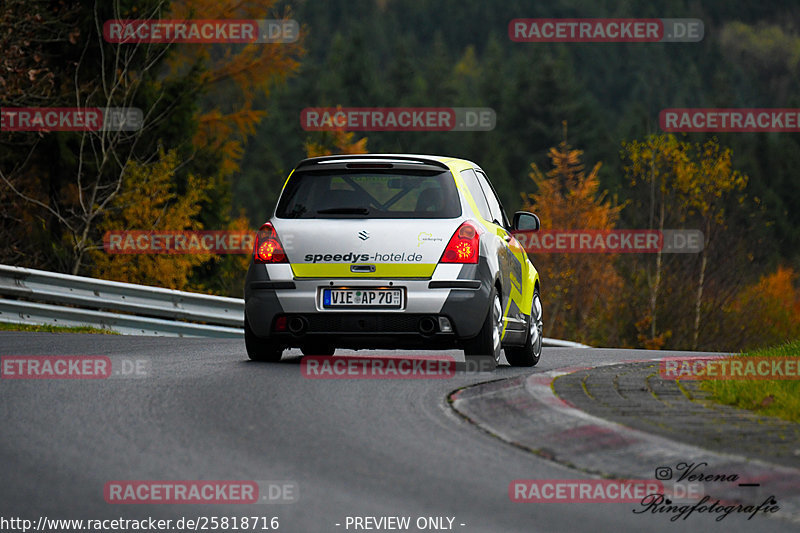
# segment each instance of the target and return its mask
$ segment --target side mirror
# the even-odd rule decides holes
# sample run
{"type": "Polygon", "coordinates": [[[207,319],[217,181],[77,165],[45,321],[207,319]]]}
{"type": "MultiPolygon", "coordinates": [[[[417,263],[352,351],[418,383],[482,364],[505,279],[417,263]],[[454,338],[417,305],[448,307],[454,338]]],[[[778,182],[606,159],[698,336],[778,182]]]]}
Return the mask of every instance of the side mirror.
{"type": "Polygon", "coordinates": [[[538,231],[541,226],[540,220],[537,215],[526,211],[516,211],[513,217],[513,229],[521,231],[538,231]]]}

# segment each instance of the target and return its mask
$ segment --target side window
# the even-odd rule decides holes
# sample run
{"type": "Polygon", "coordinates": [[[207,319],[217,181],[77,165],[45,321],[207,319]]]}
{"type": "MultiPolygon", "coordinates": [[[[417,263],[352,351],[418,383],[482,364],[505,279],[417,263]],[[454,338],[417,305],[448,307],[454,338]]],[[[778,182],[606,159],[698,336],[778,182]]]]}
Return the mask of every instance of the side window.
{"type": "Polygon", "coordinates": [[[490,220],[494,220],[504,227],[509,227],[509,222],[494,189],[486,176],[481,170],[477,172],[479,182],[485,194],[491,214],[490,220]]]}
{"type": "Polygon", "coordinates": [[[477,177],[475,173],[471,168],[467,170],[461,171],[462,178],[466,184],[470,194],[478,207],[479,213],[483,218],[489,221],[493,219],[489,205],[480,185],[477,177]]]}

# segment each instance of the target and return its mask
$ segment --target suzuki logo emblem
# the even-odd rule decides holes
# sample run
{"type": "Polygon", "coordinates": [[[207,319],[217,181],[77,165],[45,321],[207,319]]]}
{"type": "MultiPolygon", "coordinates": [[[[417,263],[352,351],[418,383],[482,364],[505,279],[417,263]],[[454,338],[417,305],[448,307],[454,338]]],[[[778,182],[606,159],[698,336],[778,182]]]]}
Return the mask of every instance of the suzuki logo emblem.
{"type": "Polygon", "coordinates": [[[363,231],[358,232],[358,235],[359,239],[366,241],[370,236],[369,232],[365,230],[361,230],[363,231]]]}

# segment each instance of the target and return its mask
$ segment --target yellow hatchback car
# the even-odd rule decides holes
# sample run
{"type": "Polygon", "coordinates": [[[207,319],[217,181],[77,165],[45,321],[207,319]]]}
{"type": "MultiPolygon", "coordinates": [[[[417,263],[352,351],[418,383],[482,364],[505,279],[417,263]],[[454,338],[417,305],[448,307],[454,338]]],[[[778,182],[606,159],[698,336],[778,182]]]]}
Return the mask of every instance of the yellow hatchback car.
{"type": "Polygon", "coordinates": [[[510,223],[485,172],[471,161],[440,156],[383,154],[317,157],[301,161],[287,178],[272,217],[259,230],[245,285],[245,343],[251,360],[278,361],[286,348],[300,348],[305,355],[332,355],[336,348],[463,349],[467,357],[491,355],[498,362],[503,349],[510,365],[533,366],[539,361],[542,349],[542,314],[539,274],[511,232],[515,230],[539,230],[539,218],[529,212],[517,212],[510,223]]]}

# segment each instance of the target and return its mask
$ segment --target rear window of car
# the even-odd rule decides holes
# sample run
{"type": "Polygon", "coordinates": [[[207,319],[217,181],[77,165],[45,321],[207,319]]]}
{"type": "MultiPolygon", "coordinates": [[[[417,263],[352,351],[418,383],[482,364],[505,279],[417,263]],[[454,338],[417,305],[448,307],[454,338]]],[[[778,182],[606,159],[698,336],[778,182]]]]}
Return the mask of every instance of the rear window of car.
{"type": "Polygon", "coordinates": [[[461,215],[461,207],[453,176],[449,171],[440,172],[422,171],[374,171],[349,171],[313,171],[295,172],[287,184],[277,206],[276,214],[278,218],[300,219],[315,218],[454,218],[461,215]]]}

